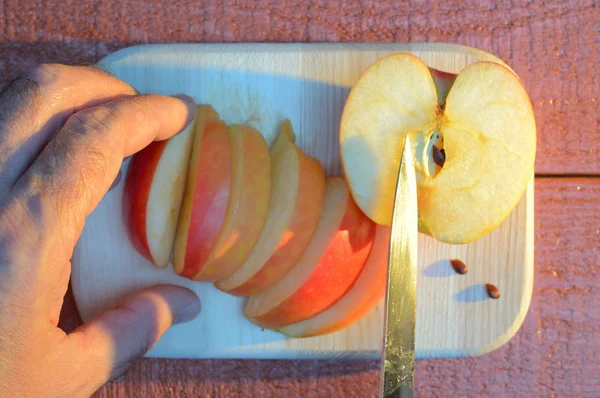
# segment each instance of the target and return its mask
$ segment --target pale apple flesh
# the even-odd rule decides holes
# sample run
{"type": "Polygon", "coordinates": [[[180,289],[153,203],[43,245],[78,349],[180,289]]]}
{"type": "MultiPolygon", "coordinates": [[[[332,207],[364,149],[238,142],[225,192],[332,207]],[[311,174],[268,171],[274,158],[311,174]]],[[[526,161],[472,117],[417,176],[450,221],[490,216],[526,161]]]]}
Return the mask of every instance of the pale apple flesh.
{"type": "Polygon", "coordinates": [[[188,167],[188,176],[173,248],[173,263],[175,271],[184,277],[193,278],[201,270],[209,256],[221,228],[228,200],[231,179],[231,155],[229,138],[225,124],[218,119],[218,115],[209,107],[199,107],[197,113],[197,119],[191,158],[188,167]]]}
{"type": "Polygon", "coordinates": [[[124,188],[123,205],[129,233],[132,242],[137,251],[158,267],[165,267],[169,264],[171,257],[171,252],[187,175],[187,166],[191,152],[191,144],[195,124],[193,120],[184,130],[177,135],[165,141],[154,142],[138,153],[132,159],[124,188]]]}
{"type": "Polygon", "coordinates": [[[390,237],[390,228],[385,226],[377,226],[374,242],[368,258],[359,276],[344,296],[330,307],[317,315],[303,321],[277,328],[278,331],[290,337],[308,337],[331,333],[342,329],[358,321],[373,310],[383,297],[386,292],[388,260],[390,237]]]}
{"type": "Polygon", "coordinates": [[[354,282],[364,266],[372,246],[376,227],[374,223],[360,211],[352,199],[344,180],[339,177],[332,177],[327,180],[325,197],[321,217],[313,238],[297,264],[277,283],[257,294],[250,297],[245,310],[246,317],[254,323],[262,327],[271,328],[298,322],[311,317],[327,308],[340,299],[354,282]]]}
{"type": "Polygon", "coordinates": [[[317,226],[324,196],[325,186],[324,170],[318,161],[304,154],[294,145],[295,137],[290,125],[287,121],[282,127],[281,132],[271,151],[271,191],[267,218],[258,241],[244,264],[229,277],[215,283],[216,287],[231,294],[245,296],[257,293],[280,280],[300,258],[317,226]]]}
{"type": "Polygon", "coordinates": [[[504,220],[522,197],[533,171],[536,143],[535,119],[529,98],[517,76],[503,65],[490,62],[473,63],[462,70],[451,85],[444,104],[438,104],[438,92],[444,92],[445,88],[437,88],[429,68],[418,58],[409,54],[393,54],[378,61],[363,74],[351,92],[343,112],[340,131],[342,163],[352,194],[360,208],[374,221],[383,225],[391,225],[396,180],[405,135],[409,135],[415,156],[418,190],[419,230],[447,243],[468,243],[490,232],[504,220]]]}
{"type": "Polygon", "coordinates": [[[271,180],[271,171],[268,147],[264,138],[260,133],[251,127],[239,125],[231,125],[229,129],[229,137],[231,142],[232,160],[232,176],[231,191],[226,214],[219,236],[209,259],[201,271],[194,279],[205,281],[217,281],[228,277],[240,267],[248,257],[257,242],[265,222],[268,210],[271,180]]]}

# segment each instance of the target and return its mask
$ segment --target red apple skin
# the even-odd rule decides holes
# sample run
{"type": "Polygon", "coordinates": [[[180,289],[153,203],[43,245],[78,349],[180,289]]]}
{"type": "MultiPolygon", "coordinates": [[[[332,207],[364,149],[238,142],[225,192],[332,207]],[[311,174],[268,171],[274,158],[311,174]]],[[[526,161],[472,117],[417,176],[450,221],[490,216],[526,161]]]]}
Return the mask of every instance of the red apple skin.
{"type": "Polygon", "coordinates": [[[385,294],[387,286],[386,280],[385,278],[379,282],[379,285],[371,297],[361,304],[352,315],[340,322],[333,324],[326,328],[305,335],[302,337],[310,337],[328,334],[347,328],[360,320],[374,309],[381,301],[385,294]]]}
{"type": "Polygon", "coordinates": [[[148,245],[146,225],[147,204],[152,181],[158,164],[163,152],[167,144],[167,140],[153,142],[141,151],[134,155],[131,161],[124,188],[123,203],[123,209],[130,239],[135,249],[149,261],[154,262],[148,245]]]}
{"type": "Polygon", "coordinates": [[[249,319],[254,323],[262,327],[271,328],[291,324],[310,318],[331,306],[350,288],[360,273],[371,251],[377,225],[369,219],[358,207],[354,202],[350,194],[348,194],[348,204],[341,223],[328,248],[307,281],[290,297],[263,315],[249,319]]]}
{"type": "Polygon", "coordinates": [[[278,331],[292,338],[317,336],[332,333],[343,329],[357,322],[374,309],[384,296],[387,288],[387,276],[390,236],[391,228],[379,225],[376,232],[370,254],[360,274],[354,283],[346,292],[343,297],[326,310],[313,317],[299,323],[277,328],[278,331]]]}
{"type": "Polygon", "coordinates": [[[205,127],[196,178],[195,188],[193,194],[193,205],[185,252],[184,267],[180,275],[192,279],[198,275],[209,258],[217,240],[226,214],[231,186],[232,166],[231,144],[225,123],[219,120],[208,120],[205,127]],[[220,178],[215,179],[216,174],[220,178]]]}

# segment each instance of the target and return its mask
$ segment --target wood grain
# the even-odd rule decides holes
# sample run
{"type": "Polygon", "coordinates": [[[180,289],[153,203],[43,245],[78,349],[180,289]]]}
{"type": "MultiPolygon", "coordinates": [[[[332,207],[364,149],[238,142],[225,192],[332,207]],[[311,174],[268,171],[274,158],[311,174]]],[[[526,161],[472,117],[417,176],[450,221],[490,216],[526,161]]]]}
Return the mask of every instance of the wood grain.
{"type": "MultiPolygon", "coordinates": [[[[553,396],[600,397],[600,315],[597,304],[600,300],[600,212],[592,211],[600,200],[600,178],[537,178],[535,188],[536,250],[534,294],[530,310],[518,334],[504,346],[487,355],[467,358],[426,360],[416,361],[416,394],[421,397],[468,396],[544,397],[553,396]]],[[[188,397],[207,396],[223,397],[232,396],[350,396],[365,397],[376,396],[380,375],[377,361],[312,361],[204,360],[142,359],[123,377],[99,390],[98,397],[139,397],[152,395],[188,397]]],[[[67,331],[79,324],[72,296],[68,295],[60,323],[67,331]]]]}
{"type": "MultiPolygon", "coordinates": [[[[227,123],[247,123],[262,133],[269,144],[273,142],[281,122],[288,117],[295,129],[298,147],[324,164],[327,175],[340,175],[339,122],[346,96],[363,71],[381,57],[392,52],[409,51],[434,68],[456,73],[469,63],[480,60],[501,61],[486,53],[461,46],[440,45],[276,44],[162,45],[133,47],[111,55],[100,64],[141,92],[171,94],[182,91],[194,97],[197,102],[210,104],[227,123]]],[[[244,300],[227,295],[204,283],[194,283],[176,276],[171,269],[156,269],[132,248],[122,222],[122,194],[124,180],[104,199],[89,218],[73,255],[73,292],[83,319],[89,319],[110,308],[124,295],[156,283],[172,283],[186,286],[194,290],[205,304],[203,315],[192,322],[169,330],[148,355],[154,357],[181,358],[375,358],[380,356],[383,331],[383,308],[381,304],[359,322],[337,333],[312,338],[294,339],[256,327],[244,318],[241,310],[244,300]],[[203,330],[203,338],[198,338],[198,330],[203,330]]],[[[533,281],[533,200],[531,186],[518,206],[496,230],[469,245],[446,245],[424,235],[419,236],[416,347],[416,358],[476,355],[488,352],[506,343],[520,327],[529,306],[533,281]],[[471,266],[471,272],[463,276],[456,275],[449,263],[449,258],[461,258],[471,266]],[[492,301],[485,293],[485,282],[500,286],[502,299],[492,301]]]]}
{"type": "Polygon", "coordinates": [[[402,1],[318,0],[264,0],[254,1],[216,0],[209,3],[190,0],[177,0],[164,7],[150,0],[66,1],[46,0],[32,1],[2,0],[0,8],[0,83],[8,81],[26,68],[42,62],[94,63],[114,51],[138,43],[177,42],[297,41],[395,42],[442,42],[468,45],[493,53],[508,62],[522,78],[531,96],[539,127],[536,172],[542,174],[591,174],[600,172],[600,153],[588,138],[596,136],[600,126],[600,82],[596,68],[600,61],[600,5],[593,0],[485,2],[465,2],[454,0],[433,3],[423,0],[402,1]]]}
{"type": "MultiPolygon", "coordinates": [[[[27,68],[41,62],[94,63],[113,51],[135,44],[153,42],[308,41],[425,41],[467,44],[501,56],[522,75],[531,94],[538,121],[537,173],[600,174],[599,151],[586,139],[598,137],[600,92],[597,66],[600,62],[599,3],[590,0],[485,2],[465,2],[457,0],[430,3],[425,1],[300,0],[215,0],[209,3],[189,0],[174,0],[167,7],[148,0],[63,0],[0,0],[0,86],[27,68]]],[[[531,309],[520,332],[505,346],[483,357],[446,360],[425,360],[417,362],[417,396],[503,396],[520,397],[567,396],[600,397],[600,355],[597,344],[600,325],[591,319],[597,312],[599,298],[596,290],[594,303],[586,299],[588,293],[569,294],[567,286],[600,286],[598,246],[599,211],[593,211],[600,200],[599,183],[596,179],[537,179],[536,190],[536,259],[535,288],[531,309]],[[572,336],[581,346],[570,347],[572,336]]],[[[267,396],[374,396],[372,389],[378,384],[379,372],[372,362],[351,362],[353,372],[336,376],[335,369],[347,370],[349,362],[305,361],[191,361],[143,359],[124,378],[101,389],[99,397],[172,396],[188,397],[267,396]]],[[[62,324],[71,328],[79,324],[72,297],[67,295],[62,324]]]]}

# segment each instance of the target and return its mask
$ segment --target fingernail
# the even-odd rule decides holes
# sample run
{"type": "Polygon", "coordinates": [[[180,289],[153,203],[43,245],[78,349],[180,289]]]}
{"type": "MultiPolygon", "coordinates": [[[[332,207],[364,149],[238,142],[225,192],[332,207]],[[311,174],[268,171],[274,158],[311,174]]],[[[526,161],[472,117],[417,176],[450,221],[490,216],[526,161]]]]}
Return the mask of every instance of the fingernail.
{"type": "Polygon", "coordinates": [[[172,97],[180,99],[185,102],[188,103],[195,104],[195,102],[193,98],[185,94],[182,93],[178,94],[172,95],[172,97]]]}
{"type": "Polygon", "coordinates": [[[193,300],[189,302],[179,310],[176,314],[174,319],[173,324],[179,324],[188,322],[192,320],[198,316],[201,311],[201,304],[199,299],[195,296],[193,300]]]}
{"type": "Polygon", "coordinates": [[[186,123],[186,127],[192,121],[195,115],[196,111],[196,104],[195,100],[191,97],[185,94],[180,93],[182,94],[176,94],[171,96],[173,97],[182,100],[186,105],[188,109],[188,115],[186,123]]]}

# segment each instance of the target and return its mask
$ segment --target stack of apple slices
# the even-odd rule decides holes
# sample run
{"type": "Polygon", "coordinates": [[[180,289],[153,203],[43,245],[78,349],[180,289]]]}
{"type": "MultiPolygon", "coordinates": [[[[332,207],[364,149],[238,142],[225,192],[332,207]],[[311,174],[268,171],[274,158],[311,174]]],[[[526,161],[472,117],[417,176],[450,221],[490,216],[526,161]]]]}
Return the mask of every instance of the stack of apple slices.
{"type": "Polygon", "coordinates": [[[277,327],[308,319],[327,308],[341,297],[353,283],[362,269],[371,250],[375,233],[375,224],[363,214],[353,201],[344,180],[338,177],[332,177],[327,180],[325,198],[320,219],[312,239],[296,265],[278,282],[250,297],[245,310],[246,317],[262,327],[277,327]]]}
{"type": "Polygon", "coordinates": [[[270,154],[271,160],[271,190],[266,220],[254,248],[241,266],[231,275],[215,284],[217,288],[234,295],[246,296],[260,292],[281,279],[296,263],[309,243],[318,223],[325,192],[325,178],[323,169],[318,161],[302,153],[294,143],[295,137],[289,122],[285,122],[270,154]]]}
{"type": "Polygon", "coordinates": [[[294,336],[311,335],[332,332],[359,319],[376,305],[383,295],[387,260],[387,228],[377,226],[356,205],[344,179],[337,177],[326,178],[321,163],[304,153],[295,145],[295,135],[289,121],[283,122],[278,138],[270,150],[261,134],[251,127],[240,125],[227,126],[210,106],[201,105],[192,124],[183,132],[167,141],[154,143],[135,156],[127,178],[124,201],[132,241],[139,252],[158,267],[166,267],[171,259],[176,273],[188,279],[213,282],[217,288],[232,295],[249,296],[245,316],[255,324],[294,336]]]}

